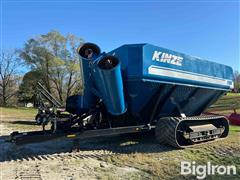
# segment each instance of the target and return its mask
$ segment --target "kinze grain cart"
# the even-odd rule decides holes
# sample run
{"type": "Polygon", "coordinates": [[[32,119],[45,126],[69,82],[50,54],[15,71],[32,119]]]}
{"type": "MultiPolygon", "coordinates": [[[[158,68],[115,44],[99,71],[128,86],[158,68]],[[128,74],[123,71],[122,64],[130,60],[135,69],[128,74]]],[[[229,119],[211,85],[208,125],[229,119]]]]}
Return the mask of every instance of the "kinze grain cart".
{"type": "Polygon", "coordinates": [[[68,98],[66,104],[66,110],[70,114],[53,113],[48,120],[52,125],[51,129],[42,131],[22,133],[13,132],[10,137],[10,141],[19,144],[48,140],[63,137],[76,138],[80,139],[90,137],[106,136],[120,134],[141,132],[155,130],[155,135],[158,142],[176,147],[181,148],[220,138],[224,138],[228,135],[229,129],[228,120],[222,116],[202,116],[201,113],[221,96],[233,88],[233,73],[230,67],[201,59],[163,48],[148,44],[136,44],[124,45],[108,53],[102,53],[97,45],[90,43],[86,43],[78,48],[84,81],[84,92],[82,96],[75,95],[68,98]]]}

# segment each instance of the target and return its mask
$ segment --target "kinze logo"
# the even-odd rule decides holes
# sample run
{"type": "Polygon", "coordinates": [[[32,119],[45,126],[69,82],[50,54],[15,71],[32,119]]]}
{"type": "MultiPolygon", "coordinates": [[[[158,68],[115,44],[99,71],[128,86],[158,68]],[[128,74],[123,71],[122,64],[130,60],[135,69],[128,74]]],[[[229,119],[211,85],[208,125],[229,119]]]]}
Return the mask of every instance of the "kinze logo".
{"type": "Polygon", "coordinates": [[[165,53],[158,51],[154,51],[152,58],[153,61],[157,61],[165,63],[174,64],[172,65],[182,66],[183,57],[178,56],[166,53],[165,53]]]}

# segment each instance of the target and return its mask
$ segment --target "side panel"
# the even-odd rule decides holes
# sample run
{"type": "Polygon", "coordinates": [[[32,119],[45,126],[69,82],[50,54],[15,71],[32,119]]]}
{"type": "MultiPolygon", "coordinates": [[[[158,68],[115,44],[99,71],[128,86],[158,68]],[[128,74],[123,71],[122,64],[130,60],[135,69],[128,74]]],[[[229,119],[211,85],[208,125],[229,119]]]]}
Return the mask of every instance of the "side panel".
{"type": "Polygon", "coordinates": [[[158,80],[167,83],[174,83],[193,86],[197,86],[207,88],[219,89],[228,90],[233,87],[233,73],[232,68],[224,65],[212,62],[180,53],[170,50],[162,48],[147,44],[143,48],[143,78],[154,80],[158,80]]]}

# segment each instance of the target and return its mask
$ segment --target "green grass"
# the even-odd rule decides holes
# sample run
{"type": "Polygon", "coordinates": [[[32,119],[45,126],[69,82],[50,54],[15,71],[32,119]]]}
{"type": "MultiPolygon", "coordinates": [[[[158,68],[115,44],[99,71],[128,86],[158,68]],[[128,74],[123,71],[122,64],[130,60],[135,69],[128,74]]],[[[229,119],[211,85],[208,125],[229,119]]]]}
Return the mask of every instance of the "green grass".
{"type": "Polygon", "coordinates": [[[0,107],[0,123],[7,127],[7,128],[12,129],[12,130],[21,132],[24,131],[40,130],[42,129],[41,126],[36,126],[35,121],[35,117],[38,111],[37,109],[33,108],[17,107],[19,108],[14,107],[10,108],[11,107],[0,107]]]}
{"type": "Polygon", "coordinates": [[[235,108],[238,113],[240,113],[240,93],[229,93],[226,95],[221,97],[213,106],[215,106],[215,107],[207,109],[207,112],[211,112],[213,113],[225,115],[229,115],[234,112],[233,109],[235,108]]]}
{"type": "MultiPolygon", "coordinates": [[[[235,165],[238,173],[240,170],[240,154],[239,137],[239,133],[231,133],[227,139],[221,140],[195,146],[191,148],[183,149],[174,149],[161,152],[144,152],[145,153],[138,152],[126,153],[118,154],[114,156],[102,157],[103,160],[109,163],[114,164],[118,166],[128,166],[133,167],[139,170],[148,174],[151,179],[196,179],[196,176],[188,176],[184,178],[180,174],[180,167],[181,161],[186,161],[191,162],[195,161],[197,165],[206,165],[209,161],[213,165],[235,165]]],[[[236,179],[240,178],[239,173],[236,177],[235,175],[229,176],[208,176],[207,179],[236,179]]],[[[145,139],[139,146],[142,144],[147,146],[149,142],[145,139]]],[[[233,129],[237,127],[232,127],[233,129]]]]}
{"type": "Polygon", "coordinates": [[[240,98],[240,93],[229,93],[225,96],[230,97],[234,97],[239,96],[240,98]]]}
{"type": "Polygon", "coordinates": [[[34,119],[36,114],[37,114],[37,109],[33,108],[17,107],[19,108],[10,108],[0,107],[0,112],[1,116],[5,117],[3,118],[8,118],[25,119],[34,119]]]}
{"type": "Polygon", "coordinates": [[[240,101],[240,93],[228,93],[228,94],[221,97],[215,104],[224,105],[231,104],[235,104],[239,105],[240,101]]]}
{"type": "Polygon", "coordinates": [[[230,125],[230,132],[240,132],[240,126],[232,125],[230,125]]]}

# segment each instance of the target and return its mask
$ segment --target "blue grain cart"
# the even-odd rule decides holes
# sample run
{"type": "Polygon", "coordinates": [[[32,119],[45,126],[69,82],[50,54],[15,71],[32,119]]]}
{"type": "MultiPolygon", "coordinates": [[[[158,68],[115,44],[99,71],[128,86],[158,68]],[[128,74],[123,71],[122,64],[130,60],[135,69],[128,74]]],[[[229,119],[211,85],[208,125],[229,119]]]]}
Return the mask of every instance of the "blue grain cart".
{"type": "MultiPolygon", "coordinates": [[[[205,109],[217,101],[220,97],[233,88],[233,71],[231,67],[209,61],[167,49],[148,44],[132,44],[124,45],[108,53],[102,52],[98,46],[92,43],[86,43],[78,48],[81,66],[83,71],[84,83],[84,91],[83,95],[77,95],[67,98],[66,109],[71,115],[68,121],[62,122],[60,120],[54,121],[54,133],[60,136],[63,128],[65,133],[72,134],[81,138],[105,135],[110,135],[154,130],[156,138],[159,143],[170,145],[176,147],[181,148],[220,138],[224,138],[228,135],[229,129],[228,121],[225,117],[219,116],[210,116],[202,115],[205,109]],[[56,127],[61,130],[56,131],[56,127]],[[76,130],[76,123],[78,126],[76,130]]],[[[52,138],[52,132],[48,132],[52,138]]]]}

